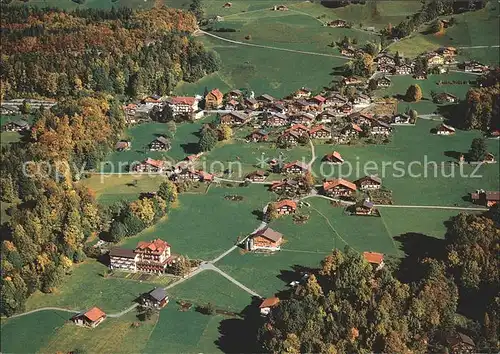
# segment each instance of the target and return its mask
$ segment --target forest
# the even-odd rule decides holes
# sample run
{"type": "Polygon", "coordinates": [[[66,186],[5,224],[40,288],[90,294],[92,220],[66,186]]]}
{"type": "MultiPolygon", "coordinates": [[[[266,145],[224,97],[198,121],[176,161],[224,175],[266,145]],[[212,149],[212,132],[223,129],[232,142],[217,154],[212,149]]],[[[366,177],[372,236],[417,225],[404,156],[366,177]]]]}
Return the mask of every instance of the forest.
{"type": "Polygon", "coordinates": [[[151,94],[169,94],[180,81],[193,82],[219,69],[220,59],[215,52],[206,50],[201,43],[194,40],[192,34],[197,28],[196,19],[193,13],[159,6],[147,11],[134,11],[127,8],[113,9],[109,11],[88,9],[71,12],[56,9],[1,5],[0,15],[2,36],[0,70],[0,98],[31,97],[61,98],[91,92],[104,92],[135,97],[151,94]]]}

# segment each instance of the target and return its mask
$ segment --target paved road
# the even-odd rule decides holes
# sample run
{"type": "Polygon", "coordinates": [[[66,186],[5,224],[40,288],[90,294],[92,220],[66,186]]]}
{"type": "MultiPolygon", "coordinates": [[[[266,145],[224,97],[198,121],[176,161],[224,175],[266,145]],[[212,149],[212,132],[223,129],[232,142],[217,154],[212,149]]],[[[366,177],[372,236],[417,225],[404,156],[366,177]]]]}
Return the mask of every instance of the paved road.
{"type": "Polygon", "coordinates": [[[352,60],[343,56],[324,53],[313,52],[307,51],[303,51],[285,48],[270,46],[255,44],[232,40],[222,37],[216,35],[211,33],[200,30],[197,30],[195,34],[201,33],[212,37],[220,40],[235,44],[254,47],[281,51],[290,52],[308,55],[320,56],[336,58],[347,60],[352,60]]]}

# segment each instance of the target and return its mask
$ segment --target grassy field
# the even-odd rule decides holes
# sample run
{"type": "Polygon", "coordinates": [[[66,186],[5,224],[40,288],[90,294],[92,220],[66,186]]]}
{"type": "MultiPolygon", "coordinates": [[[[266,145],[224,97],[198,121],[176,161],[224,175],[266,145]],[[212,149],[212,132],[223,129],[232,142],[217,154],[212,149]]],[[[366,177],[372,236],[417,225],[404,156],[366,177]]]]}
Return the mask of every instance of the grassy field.
{"type": "Polygon", "coordinates": [[[262,186],[225,188],[212,186],[206,195],[196,194],[181,194],[179,200],[179,206],[171,211],[166,219],[162,220],[154,226],[133,237],[124,240],[122,246],[131,248],[135,247],[138,241],[149,240],[159,237],[172,244],[172,252],[187,255],[191,258],[200,258],[206,260],[214,258],[228,249],[236,242],[238,236],[243,236],[257,227],[260,222],[252,212],[261,210],[271,196],[262,186]],[[244,197],[243,202],[225,201],[224,196],[229,194],[234,195],[240,195],[244,197]]]}
{"type": "MultiPolygon", "coordinates": [[[[454,164],[457,160],[453,155],[467,152],[473,138],[481,136],[479,131],[459,131],[453,136],[439,136],[431,134],[430,130],[438,125],[438,122],[419,120],[415,127],[397,127],[390,143],[386,145],[342,146],[320,145],[316,147],[316,154],[318,158],[314,164],[313,169],[317,175],[330,178],[337,177],[341,175],[350,180],[354,180],[366,174],[378,174],[383,177],[383,185],[393,191],[393,197],[396,204],[426,205],[457,205],[470,206],[471,204],[463,198],[477,189],[499,190],[498,164],[485,165],[479,168],[476,174],[471,175],[475,167],[468,165],[463,166],[463,176],[461,176],[459,166],[454,164]],[[321,157],[333,150],[337,150],[352,167],[351,171],[348,164],[334,167],[324,165],[323,173],[321,173],[321,157]],[[424,164],[434,161],[438,164],[436,168],[432,165],[428,165],[426,178],[424,164]],[[417,161],[420,165],[408,166],[411,161],[417,161]],[[452,168],[456,169],[454,177],[446,177],[451,175],[452,168]],[[383,174],[382,162],[388,163],[383,174]],[[397,170],[400,167],[404,169],[403,173],[397,170]],[[397,161],[402,161],[396,165],[392,165],[397,161]]],[[[499,142],[495,140],[487,140],[488,150],[494,153],[499,153],[499,142]]]]}
{"type": "Polygon", "coordinates": [[[22,317],[10,319],[2,319],[1,330],[1,349],[2,353],[33,353],[37,352],[47,344],[58,330],[72,315],[61,311],[43,311],[22,317]]]}
{"type": "Polygon", "coordinates": [[[67,277],[61,286],[58,287],[56,292],[52,294],[46,294],[37,292],[30,296],[26,304],[27,310],[35,309],[48,306],[62,307],[75,310],[84,310],[93,306],[97,306],[106,312],[118,312],[132,305],[134,300],[143,293],[152,289],[155,284],[142,283],[130,280],[113,278],[113,277],[104,278],[100,275],[108,268],[106,266],[93,260],[90,260],[82,264],[74,266],[73,274],[67,277]]]}

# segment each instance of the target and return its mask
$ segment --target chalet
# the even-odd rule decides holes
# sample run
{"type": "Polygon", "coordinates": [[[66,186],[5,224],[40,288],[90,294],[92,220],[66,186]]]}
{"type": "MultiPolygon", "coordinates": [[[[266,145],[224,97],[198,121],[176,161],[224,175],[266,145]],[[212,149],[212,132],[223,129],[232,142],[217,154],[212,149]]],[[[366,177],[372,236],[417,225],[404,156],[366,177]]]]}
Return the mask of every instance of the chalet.
{"type": "Polygon", "coordinates": [[[323,193],[328,196],[333,197],[349,197],[353,195],[356,191],[356,185],[353,183],[343,179],[335,179],[331,180],[328,180],[323,183],[323,193]]]}
{"type": "Polygon", "coordinates": [[[339,109],[337,110],[339,113],[344,115],[352,113],[353,107],[350,103],[347,103],[343,105],[337,108],[339,109]]]}
{"type": "Polygon", "coordinates": [[[261,103],[262,104],[269,104],[274,102],[276,100],[273,97],[267,94],[262,94],[256,98],[257,102],[261,103]]]}
{"type": "Polygon", "coordinates": [[[426,72],[418,72],[413,75],[413,78],[417,80],[425,80],[427,79],[427,75],[426,72]]]}
{"type": "Polygon", "coordinates": [[[414,69],[413,68],[410,64],[402,64],[400,65],[395,67],[394,73],[398,75],[408,75],[412,74],[414,69]]]}
{"type": "Polygon", "coordinates": [[[452,94],[445,92],[441,92],[443,93],[439,93],[434,96],[434,102],[437,103],[457,103],[458,101],[458,97],[452,94]]]}
{"type": "Polygon", "coordinates": [[[110,269],[112,270],[116,269],[129,271],[136,272],[136,266],[135,264],[137,260],[137,256],[134,251],[134,250],[116,247],[109,250],[109,261],[110,269]]]}
{"type": "Polygon", "coordinates": [[[301,99],[294,101],[293,104],[296,108],[297,109],[301,111],[307,111],[311,109],[311,103],[305,100],[301,99]]]}
{"type": "Polygon", "coordinates": [[[274,5],[272,9],[272,10],[277,11],[288,11],[288,7],[284,5],[274,5]]]}
{"type": "Polygon", "coordinates": [[[298,181],[291,179],[286,179],[282,181],[277,181],[273,182],[269,189],[274,192],[279,193],[284,192],[289,193],[293,193],[297,192],[300,187],[300,185],[298,181]]]}
{"type": "Polygon", "coordinates": [[[207,93],[205,97],[205,109],[210,110],[221,108],[223,100],[223,96],[222,92],[218,89],[216,88],[207,93]]]}
{"type": "Polygon", "coordinates": [[[333,151],[333,152],[328,154],[323,157],[323,161],[334,164],[341,164],[345,161],[337,151],[333,151]]]}
{"type": "Polygon", "coordinates": [[[249,118],[246,114],[240,112],[234,111],[235,112],[231,112],[221,115],[220,120],[220,121],[222,125],[226,125],[235,126],[242,125],[248,122],[249,118]]]}
{"type": "Polygon", "coordinates": [[[159,136],[154,140],[150,143],[149,147],[150,151],[166,151],[170,149],[171,145],[170,140],[163,136],[159,136]]]}
{"type": "Polygon", "coordinates": [[[411,121],[411,119],[409,115],[405,113],[399,113],[401,114],[397,114],[392,117],[392,123],[390,124],[412,124],[411,121]]]}
{"type": "Polygon", "coordinates": [[[239,106],[240,108],[240,104],[237,100],[233,99],[229,99],[231,100],[227,101],[224,107],[225,110],[238,110],[239,106]]]}
{"type": "Polygon", "coordinates": [[[275,114],[268,118],[265,124],[270,127],[279,127],[284,126],[288,124],[288,118],[286,115],[282,114],[275,114]]]}
{"type": "Polygon", "coordinates": [[[126,115],[129,115],[134,116],[136,113],[137,108],[137,104],[130,103],[124,106],[123,105],[123,109],[126,115]]]}
{"type": "Polygon", "coordinates": [[[306,99],[310,97],[312,93],[312,90],[308,88],[304,87],[302,87],[294,93],[293,98],[296,99],[306,99]]]}
{"type": "Polygon", "coordinates": [[[234,90],[229,91],[227,95],[229,99],[234,99],[236,100],[243,96],[243,92],[241,90],[237,89],[232,89],[234,90]]]}
{"type": "Polygon", "coordinates": [[[436,134],[439,135],[450,135],[455,134],[456,131],[455,128],[450,126],[443,123],[436,129],[436,134]]]}
{"type": "Polygon", "coordinates": [[[95,328],[106,319],[106,315],[100,308],[94,307],[87,311],[79,314],[73,317],[72,320],[76,325],[91,328],[95,328]]]}
{"type": "Polygon", "coordinates": [[[164,288],[155,288],[141,297],[141,302],[142,306],[151,308],[160,309],[166,306],[169,302],[169,298],[164,288]]]}
{"type": "Polygon", "coordinates": [[[487,152],[483,161],[485,163],[496,163],[495,155],[491,153],[487,152]]]}
{"type": "Polygon", "coordinates": [[[331,130],[324,126],[325,125],[320,125],[310,129],[309,134],[311,138],[316,139],[330,139],[331,137],[331,130]]]}
{"type": "Polygon", "coordinates": [[[462,333],[458,332],[453,335],[448,336],[446,339],[446,343],[448,347],[450,354],[472,354],[476,352],[476,347],[474,341],[468,336],[462,333]]]}
{"type": "Polygon", "coordinates": [[[146,97],[141,100],[141,103],[146,104],[154,104],[158,105],[161,104],[161,97],[158,95],[153,95],[146,97]]]}
{"type": "Polygon", "coordinates": [[[469,72],[474,72],[479,73],[487,71],[489,69],[487,65],[482,64],[476,61],[467,61],[463,63],[463,65],[464,71],[469,72]]]}
{"type": "Polygon", "coordinates": [[[372,252],[363,252],[363,258],[377,270],[383,269],[384,265],[384,256],[382,253],[372,252]]]}
{"type": "Polygon", "coordinates": [[[351,123],[343,129],[341,133],[345,136],[358,136],[360,132],[361,134],[363,131],[363,129],[359,127],[360,126],[354,123],[351,123]]]}
{"type": "Polygon", "coordinates": [[[349,115],[349,120],[359,126],[366,125],[371,127],[372,124],[374,120],[372,116],[368,114],[364,113],[356,112],[349,115]]]}
{"type": "Polygon", "coordinates": [[[353,100],[354,104],[362,105],[366,105],[371,103],[371,99],[370,96],[360,93],[356,93],[353,100]]]}
{"type": "Polygon", "coordinates": [[[285,199],[274,203],[274,208],[275,206],[276,210],[279,215],[283,215],[290,214],[295,212],[297,208],[297,203],[294,201],[289,199],[285,199]]]}
{"type": "Polygon", "coordinates": [[[369,216],[370,215],[377,215],[378,217],[378,213],[376,209],[374,208],[374,204],[367,199],[355,204],[354,208],[355,210],[355,215],[369,216]]]}
{"type": "Polygon", "coordinates": [[[377,69],[379,72],[386,73],[391,73],[395,72],[396,68],[394,65],[384,64],[379,64],[378,66],[377,64],[377,69]]]}
{"type": "Polygon", "coordinates": [[[310,99],[310,101],[311,103],[320,107],[326,102],[326,98],[320,95],[317,95],[310,99]]]}
{"type": "Polygon", "coordinates": [[[456,56],[458,52],[456,48],[452,47],[440,47],[436,52],[441,55],[445,57],[454,57],[456,56]]]}
{"type": "Polygon", "coordinates": [[[126,141],[122,140],[120,141],[118,141],[115,145],[115,150],[121,152],[121,151],[130,150],[131,146],[131,142],[130,141],[126,141]]]}
{"type": "Polygon", "coordinates": [[[376,119],[372,121],[371,129],[372,127],[370,134],[375,135],[390,135],[392,128],[390,125],[380,120],[376,119]]]}
{"type": "Polygon", "coordinates": [[[499,203],[500,199],[500,192],[498,191],[489,191],[479,190],[474,193],[471,193],[471,199],[473,203],[489,207],[493,206],[499,203]]]}
{"type": "Polygon", "coordinates": [[[249,109],[254,110],[259,108],[259,104],[256,99],[250,98],[245,98],[244,101],[245,106],[249,109]]]}
{"type": "Polygon", "coordinates": [[[199,102],[197,98],[193,97],[172,97],[166,100],[166,104],[171,108],[174,115],[175,116],[179,115],[192,114],[199,110],[198,105],[199,102]]]}
{"type": "Polygon", "coordinates": [[[136,264],[137,270],[141,272],[152,273],[157,273],[159,274],[164,273],[167,267],[175,263],[177,256],[171,254],[171,246],[166,242],[160,239],[156,239],[152,241],[140,241],[134,251],[138,257],[136,264]]]}
{"type": "Polygon", "coordinates": [[[301,173],[305,173],[309,171],[309,165],[303,162],[299,161],[295,161],[293,162],[287,163],[287,164],[283,166],[283,171],[281,172],[288,173],[297,173],[297,174],[301,173]]]}
{"type": "Polygon", "coordinates": [[[203,182],[212,182],[214,178],[214,175],[202,170],[197,170],[199,171],[195,171],[194,174],[193,178],[198,179],[198,181],[203,182]]]}
{"type": "Polygon", "coordinates": [[[245,138],[249,141],[252,142],[263,142],[268,140],[269,136],[269,134],[263,130],[256,130],[252,132],[245,138]]]}
{"type": "Polygon", "coordinates": [[[369,190],[380,189],[382,184],[382,181],[380,177],[371,175],[370,175],[362,177],[354,182],[358,187],[361,190],[369,190]]]}
{"type": "Polygon", "coordinates": [[[335,119],[337,115],[336,115],[335,111],[331,110],[326,110],[328,111],[323,111],[321,114],[320,112],[316,118],[316,120],[318,120],[322,123],[330,123],[335,119]]]}
{"type": "Polygon", "coordinates": [[[275,297],[271,297],[271,298],[264,299],[260,306],[259,307],[261,315],[266,316],[270,313],[271,309],[272,308],[277,307],[280,301],[279,298],[275,297]]]}
{"type": "Polygon", "coordinates": [[[151,158],[147,158],[147,159],[140,163],[132,166],[132,170],[136,172],[153,172],[160,173],[164,171],[165,167],[165,161],[152,159],[151,158]]]}
{"type": "Polygon", "coordinates": [[[338,93],[335,93],[327,98],[328,105],[335,106],[341,106],[347,103],[348,101],[348,99],[338,93]]]}
{"type": "Polygon", "coordinates": [[[173,181],[194,181],[199,180],[199,176],[196,172],[193,167],[188,167],[180,168],[181,167],[177,168],[176,169],[171,177],[173,181]]]}
{"type": "Polygon", "coordinates": [[[363,80],[360,79],[355,77],[345,77],[342,79],[342,83],[347,86],[354,86],[361,85],[363,84],[363,80]]]}
{"type": "Polygon", "coordinates": [[[392,83],[390,79],[386,76],[385,75],[377,79],[376,80],[377,87],[390,87],[392,83]]]}
{"type": "Polygon", "coordinates": [[[7,123],[2,127],[4,131],[11,132],[18,132],[25,131],[30,129],[30,127],[29,123],[23,120],[18,120],[20,121],[12,121],[7,123]]]}
{"type": "Polygon", "coordinates": [[[301,135],[296,131],[290,130],[286,130],[288,131],[283,132],[280,139],[283,139],[281,140],[287,142],[290,144],[295,145],[299,143],[301,135]]]}
{"type": "Polygon", "coordinates": [[[443,65],[445,62],[445,60],[443,56],[435,52],[431,52],[426,55],[426,58],[428,66],[434,66],[443,65]]]}
{"type": "Polygon", "coordinates": [[[306,135],[309,131],[309,129],[305,126],[302,124],[294,124],[293,126],[286,131],[292,131],[296,132],[300,136],[306,135]]]}
{"type": "Polygon", "coordinates": [[[248,241],[248,250],[252,251],[259,250],[277,251],[280,250],[280,247],[283,242],[283,235],[280,233],[268,227],[265,228],[265,229],[257,231],[257,232],[251,235],[248,241]]]}
{"type": "Polygon", "coordinates": [[[292,117],[292,121],[294,124],[301,125],[309,125],[313,123],[315,119],[315,116],[309,113],[301,112],[292,117]]]}
{"type": "Polygon", "coordinates": [[[288,110],[287,109],[281,102],[273,102],[273,103],[268,105],[267,110],[268,112],[275,113],[284,113],[288,110]]]}
{"type": "Polygon", "coordinates": [[[387,53],[380,53],[375,59],[375,60],[379,66],[380,65],[382,64],[385,65],[394,66],[396,63],[394,56],[387,53]]]}
{"type": "Polygon", "coordinates": [[[330,27],[341,28],[347,27],[348,25],[347,21],[339,19],[337,19],[332,21],[331,21],[326,24],[330,27]]]}
{"type": "Polygon", "coordinates": [[[245,178],[245,180],[251,181],[254,182],[263,182],[266,178],[267,176],[265,172],[261,170],[257,170],[248,174],[245,178]]]}

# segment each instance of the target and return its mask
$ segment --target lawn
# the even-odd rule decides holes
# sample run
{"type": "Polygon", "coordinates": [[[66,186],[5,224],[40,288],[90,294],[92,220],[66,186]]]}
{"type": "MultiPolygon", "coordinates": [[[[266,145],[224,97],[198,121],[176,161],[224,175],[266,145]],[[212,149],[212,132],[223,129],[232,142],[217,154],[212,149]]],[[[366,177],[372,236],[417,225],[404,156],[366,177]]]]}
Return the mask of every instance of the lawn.
{"type": "MultiPolygon", "coordinates": [[[[456,153],[466,153],[473,139],[482,135],[477,131],[459,131],[453,136],[439,136],[431,134],[430,130],[437,126],[438,122],[418,120],[415,127],[396,127],[391,142],[386,145],[344,146],[318,145],[316,149],[317,159],[313,165],[313,170],[318,177],[332,178],[342,176],[352,181],[367,174],[378,174],[382,177],[384,186],[393,191],[393,197],[395,204],[424,205],[472,206],[465,198],[469,193],[478,189],[499,190],[498,171],[498,164],[482,165],[476,173],[472,174],[475,168],[467,164],[463,166],[463,172],[461,176],[460,167],[456,163],[456,153]],[[333,167],[325,164],[321,172],[321,157],[333,150],[337,150],[347,163],[333,167]],[[382,162],[386,164],[384,173],[382,162]],[[431,162],[437,162],[436,168],[431,162]],[[427,162],[427,169],[423,168],[427,162]],[[452,176],[452,168],[455,172],[452,176]]],[[[489,151],[498,154],[499,148],[499,140],[486,140],[489,151]]]]}
{"type": "Polygon", "coordinates": [[[208,260],[216,257],[235,244],[238,236],[244,236],[256,228],[260,222],[257,215],[252,212],[261,211],[263,207],[272,196],[263,186],[256,185],[245,187],[224,188],[212,186],[206,195],[198,194],[181,194],[179,200],[179,206],[171,211],[168,216],[152,227],[147,229],[136,236],[125,239],[122,243],[123,247],[134,248],[139,241],[161,238],[172,244],[172,252],[189,256],[193,259],[197,258],[208,260]],[[244,200],[240,202],[225,200],[224,196],[229,194],[243,196],[244,200]]]}
{"type": "Polygon", "coordinates": [[[68,276],[53,294],[46,294],[37,292],[30,296],[26,304],[26,309],[30,310],[48,306],[52,306],[61,307],[74,310],[84,310],[93,306],[97,306],[106,312],[118,312],[132,305],[134,300],[143,293],[152,289],[154,285],[148,283],[110,277],[104,278],[101,274],[108,269],[106,266],[94,260],[90,260],[78,265],[74,266],[72,275],[68,276]]]}
{"type": "Polygon", "coordinates": [[[71,314],[63,311],[54,311],[43,311],[17,318],[7,319],[2,319],[1,330],[1,353],[33,353],[38,352],[49,342],[51,338],[71,316],[71,314]]]}

